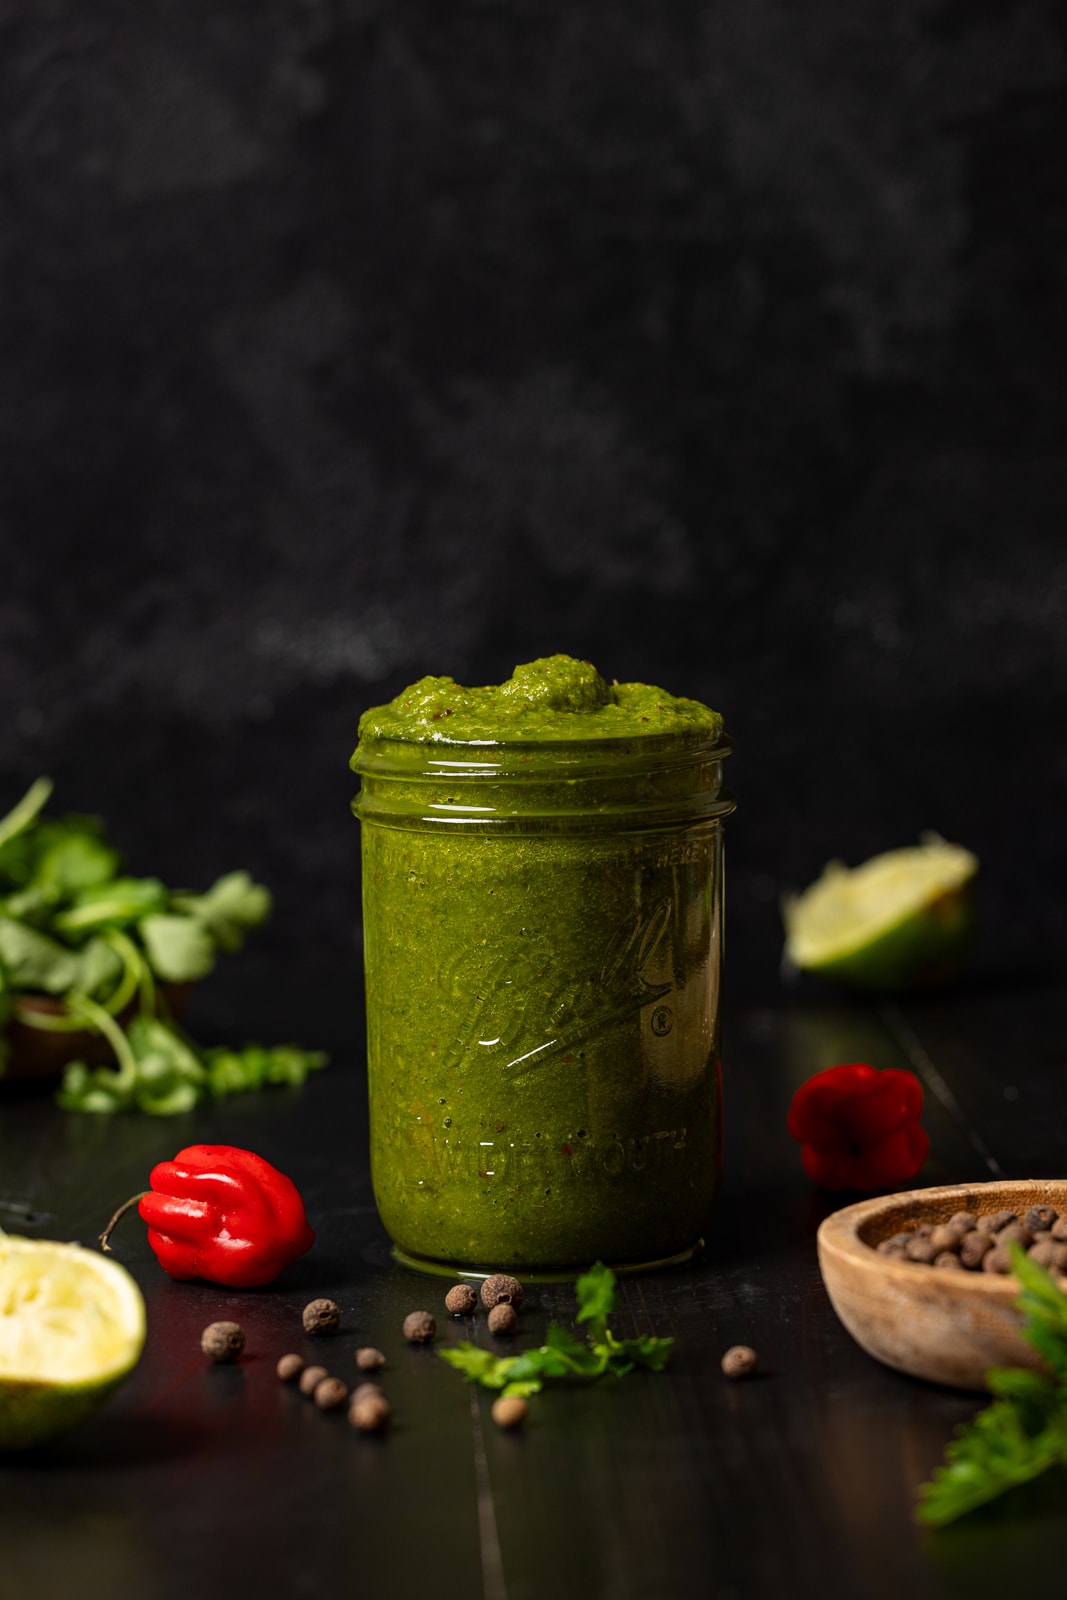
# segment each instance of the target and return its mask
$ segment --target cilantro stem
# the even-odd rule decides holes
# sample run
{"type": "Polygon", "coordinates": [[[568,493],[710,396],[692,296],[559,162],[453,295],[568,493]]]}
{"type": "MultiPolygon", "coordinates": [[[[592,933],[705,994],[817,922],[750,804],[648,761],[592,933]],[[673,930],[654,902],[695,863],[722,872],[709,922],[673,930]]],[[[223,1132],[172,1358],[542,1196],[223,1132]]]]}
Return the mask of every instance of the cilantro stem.
{"type": "Polygon", "coordinates": [[[16,1020],[21,1024],[37,1030],[57,1033],[85,1031],[85,1019],[73,1014],[68,1010],[62,1013],[43,1012],[26,1003],[16,994],[13,998],[13,1013],[16,1020]]]}
{"type": "Polygon", "coordinates": [[[43,808],[50,797],[54,786],[52,780],[45,777],[36,779],[24,796],[8,814],[0,819],[0,847],[25,830],[43,808]]]}
{"type": "Polygon", "coordinates": [[[105,1009],[95,1001],[83,996],[71,996],[69,1003],[74,1016],[80,1012],[105,1036],[112,1047],[118,1063],[118,1070],[99,1069],[107,1075],[109,1089],[122,1095],[135,1087],[137,1080],[137,1066],[135,1058],[123,1029],[105,1009]]]}
{"type": "Polygon", "coordinates": [[[124,969],[122,976],[114,991],[103,1004],[106,1010],[113,1016],[122,1012],[144,981],[147,965],[128,936],[119,929],[111,929],[104,936],[107,942],[122,960],[124,969]]]}

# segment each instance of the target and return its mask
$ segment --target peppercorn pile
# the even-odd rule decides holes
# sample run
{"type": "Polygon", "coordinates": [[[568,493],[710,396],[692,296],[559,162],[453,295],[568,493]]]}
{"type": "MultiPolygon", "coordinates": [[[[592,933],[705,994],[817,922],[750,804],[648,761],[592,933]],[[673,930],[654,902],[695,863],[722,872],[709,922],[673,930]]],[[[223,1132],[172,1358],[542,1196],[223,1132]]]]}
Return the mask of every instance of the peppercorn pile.
{"type": "Polygon", "coordinates": [[[1022,1219],[1009,1209],[980,1215],[964,1211],[955,1213],[941,1224],[923,1224],[914,1230],[899,1232],[879,1242],[876,1248],[883,1255],[952,1271],[965,1270],[1007,1275],[1012,1272],[1009,1245],[1014,1242],[1040,1265],[1052,1272],[1067,1275],[1067,1213],[1061,1215],[1051,1206],[1032,1206],[1022,1219]]]}

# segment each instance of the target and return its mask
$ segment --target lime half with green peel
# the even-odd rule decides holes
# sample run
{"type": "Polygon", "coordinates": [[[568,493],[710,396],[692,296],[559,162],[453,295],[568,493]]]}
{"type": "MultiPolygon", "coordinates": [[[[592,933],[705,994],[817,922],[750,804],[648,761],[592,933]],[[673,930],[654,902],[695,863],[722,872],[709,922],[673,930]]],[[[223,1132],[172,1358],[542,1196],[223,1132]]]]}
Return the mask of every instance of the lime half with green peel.
{"type": "Polygon", "coordinates": [[[138,1284],[122,1266],[102,1255],[78,1245],[0,1235],[0,1450],[18,1449],[41,1442],[88,1419],[132,1370],[141,1355],[145,1337],[145,1306],[138,1284]]]}
{"type": "Polygon", "coordinates": [[[782,905],[786,932],[785,963],[862,990],[885,992],[937,987],[954,979],[964,967],[973,946],[976,923],[973,888],[979,861],[970,851],[927,832],[918,846],[882,853],[853,870],[836,861],[828,864],[819,879],[800,895],[782,905]]]}

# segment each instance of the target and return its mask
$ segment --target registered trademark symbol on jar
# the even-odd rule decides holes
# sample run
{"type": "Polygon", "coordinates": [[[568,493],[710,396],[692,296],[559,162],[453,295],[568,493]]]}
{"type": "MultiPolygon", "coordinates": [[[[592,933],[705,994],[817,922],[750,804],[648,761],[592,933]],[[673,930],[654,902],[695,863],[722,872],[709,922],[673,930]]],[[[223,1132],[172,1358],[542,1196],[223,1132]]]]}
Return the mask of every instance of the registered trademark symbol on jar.
{"type": "Polygon", "coordinates": [[[662,1005],[654,1010],[651,1017],[651,1026],[654,1033],[659,1036],[663,1036],[670,1032],[673,1024],[673,1016],[670,1006],[662,1005]]]}

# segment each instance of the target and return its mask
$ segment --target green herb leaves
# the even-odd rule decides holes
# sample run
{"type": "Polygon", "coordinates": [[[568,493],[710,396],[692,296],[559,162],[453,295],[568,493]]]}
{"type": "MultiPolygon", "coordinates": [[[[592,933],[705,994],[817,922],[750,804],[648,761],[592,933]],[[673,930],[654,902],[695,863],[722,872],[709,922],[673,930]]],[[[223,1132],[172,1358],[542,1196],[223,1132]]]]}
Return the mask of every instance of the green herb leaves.
{"type": "Polygon", "coordinates": [[[515,1356],[499,1357],[467,1341],[439,1352],[442,1359],[482,1387],[525,1398],[539,1391],[545,1379],[595,1380],[607,1374],[621,1377],[641,1366],[658,1372],[665,1366],[673,1351],[673,1339],[648,1336],[624,1340],[616,1339],[606,1324],[616,1305],[616,1278],[610,1269],[600,1262],[576,1281],[578,1306],[577,1321],[589,1325],[588,1341],[584,1342],[553,1321],[542,1346],[515,1356]]]}
{"type": "Polygon", "coordinates": [[[294,1046],[201,1051],[175,1026],[157,989],[157,981],[182,986],[210,974],[220,951],[233,952],[271,913],[271,895],[244,871],[228,872],[203,894],[169,890],[159,878],[119,876],[120,859],[96,819],[78,816],[50,819],[41,814],[53,790],[49,779],[39,779],[0,824],[0,1072],[8,1049],[7,1025],[13,1015],[24,1026],[56,1033],[90,1032],[106,1038],[117,1066],[92,1068],[81,1060],[69,1063],[57,1100],[64,1109],[100,1114],[135,1109],[155,1115],[175,1115],[202,1101],[275,1084],[300,1084],[326,1057],[294,1046]],[[30,998],[44,994],[63,1003],[45,1011],[30,998]]]}
{"type": "Polygon", "coordinates": [[[1045,1270],[1012,1243],[1012,1269],[1023,1287],[1018,1304],[1025,1317],[1022,1334],[1045,1361],[1050,1378],[1025,1369],[994,1368],[986,1376],[995,1399],[947,1446],[944,1465],[935,1470],[932,1480],[921,1487],[917,1519],[931,1526],[941,1526],[994,1499],[1011,1488],[1035,1478],[1053,1466],[1067,1463],[1067,1299],[1045,1270]]]}

